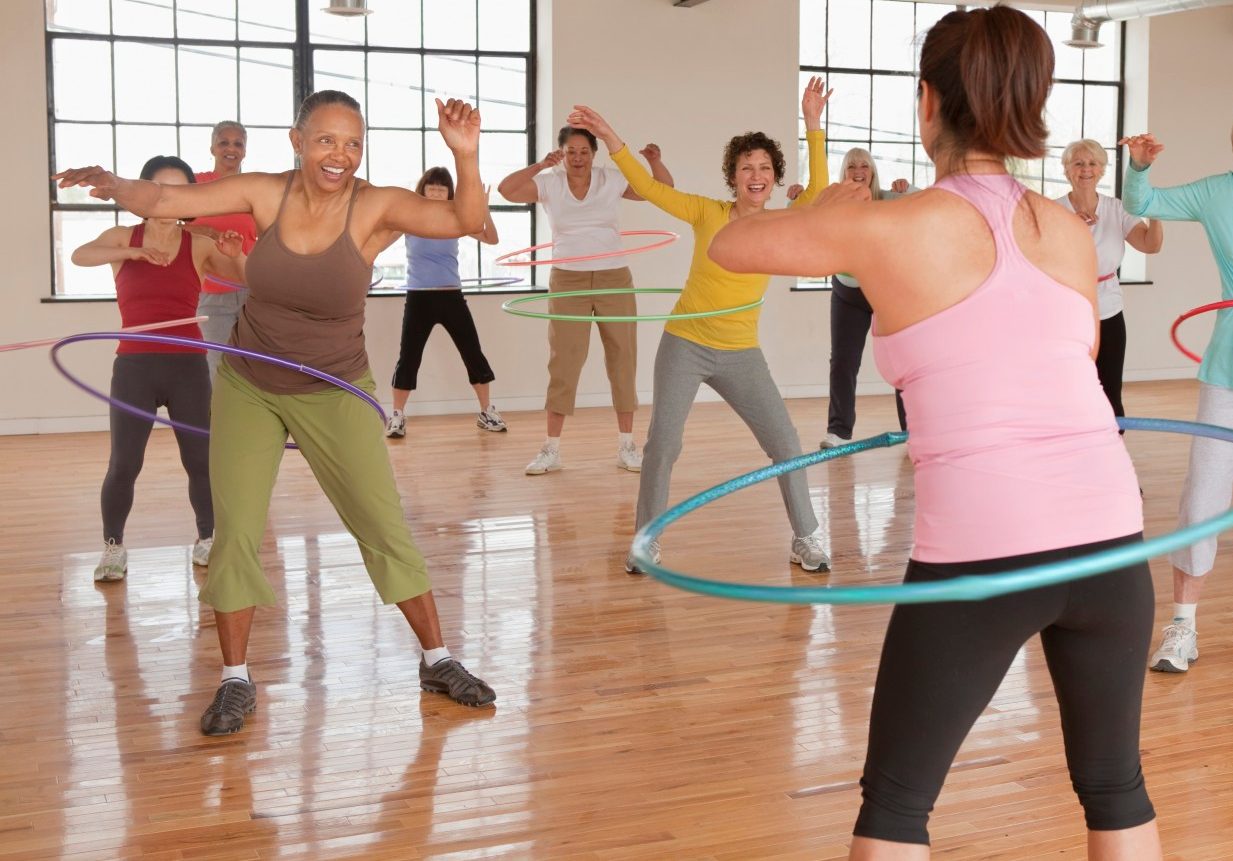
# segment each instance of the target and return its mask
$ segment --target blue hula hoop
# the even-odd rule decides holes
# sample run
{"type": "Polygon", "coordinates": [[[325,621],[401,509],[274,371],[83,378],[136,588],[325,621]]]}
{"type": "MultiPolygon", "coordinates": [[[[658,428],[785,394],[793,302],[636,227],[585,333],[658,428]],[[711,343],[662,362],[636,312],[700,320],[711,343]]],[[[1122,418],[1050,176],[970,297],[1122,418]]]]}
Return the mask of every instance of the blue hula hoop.
{"type": "MultiPolygon", "coordinates": [[[[374,408],[384,424],[387,418],[379,403],[370,395],[349,382],[299,363],[279,357],[230,345],[177,336],[119,332],[96,332],[73,335],[59,340],[51,347],[50,358],[57,371],[69,382],[86,393],[136,417],[198,435],[209,436],[210,430],[159,416],[118,400],[89,385],[68,371],[58,356],[63,347],[79,342],[102,340],[125,340],[199,348],[261,361],[300,372],[338,387],[360,398],[374,408]]],[[[295,450],[299,448],[294,442],[287,442],[285,448],[295,450]]]]}
{"type": "MultiPolygon", "coordinates": [[[[829,586],[785,587],[746,583],[716,581],[684,574],[657,564],[651,559],[651,545],[671,523],[719,498],[756,483],[832,459],[907,441],[908,433],[892,432],[801,456],[742,475],[700,493],[669,509],[637,533],[630,553],[639,570],[670,586],[710,596],[740,600],[793,604],[830,604],[921,603],[945,601],[976,601],[1020,591],[1081,579],[1132,565],[1185,546],[1233,527],[1233,508],[1220,515],[1164,535],[1078,557],[996,574],[958,577],[942,581],[876,586],[829,586]]],[[[1233,429],[1201,423],[1149,418],[1121,418],[1117,422],[1122,429],[1177,433],[1233,442],[1233,429]]]]}

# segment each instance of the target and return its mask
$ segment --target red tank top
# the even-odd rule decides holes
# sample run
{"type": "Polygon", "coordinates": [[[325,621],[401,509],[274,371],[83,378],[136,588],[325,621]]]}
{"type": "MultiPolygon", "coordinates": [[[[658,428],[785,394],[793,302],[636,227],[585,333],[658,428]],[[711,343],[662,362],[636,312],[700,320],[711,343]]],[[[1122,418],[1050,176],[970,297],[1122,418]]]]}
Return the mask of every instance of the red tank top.
{"type": "MultiPolygon", "coordinates": [[[[179,250],[171,265],[164,267],[141,260],[128,260],[122,264],[116,277],[116,292],[122,323],[126,327],[142,325],[196,316],[197,303],[201,287],[201,278],[194,264],[192,254],[192,237],[186,230],[182,232],[179,250]]],[[[120,341],[117,354],[164,352],[203,353],[201,349],[132,341],[120,341]]],[[[202,340],[202,334],[198,325],[192,324],[159,330],[156,333],[202,340]]],[[[133,227],[129,247],[142,247],[144,224],[133,227]]]]}
{"type": "MultiPolygon", "coordinates": [[[[233,230],[241,234],[244,255],[249,254],[257,241],[257,228],[251,213],[235,213],[231,214],[199,217],[194,219],[193,224],[212,227],[221,232],[233,230]]],[[[233,287],[221,284],[208,276],[202,282],[202,291],[208,293],[229,293],[234,291],[233,287]]],[[[217,180],[220,176],[214,171],[195,173],[195,179],[199,184],[217,180]]]]}

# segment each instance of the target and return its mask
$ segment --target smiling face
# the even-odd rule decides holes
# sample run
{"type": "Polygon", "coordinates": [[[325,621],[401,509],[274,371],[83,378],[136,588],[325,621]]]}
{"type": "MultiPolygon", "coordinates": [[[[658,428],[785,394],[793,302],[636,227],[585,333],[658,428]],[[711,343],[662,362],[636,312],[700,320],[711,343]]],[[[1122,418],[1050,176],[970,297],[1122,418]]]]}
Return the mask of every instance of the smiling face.
{"type": "Polygon", "coordinates": [[[738,156],[736,160],[733,181],[735,188],[738,204],[757,206],[764,206],[768,200],[776,183],[776,175],[772,157],[765,149],[755,149],[738,156]]]}
{"type": "Polygon", "coordinates": [[[854,157],[848,162],[845,173],[845,179],[858,183],[867,187],[871,186],[873,175],[872,168],[868,160],[861,157],[854,157]]]}
{"type": "Polygon", "coordinates": [[[360,113],[345,105],[333,103],[319,106],[307,117],[302,128],[293,128],[290,132],[291,141],[301,163],[302,174],[307,185],[328,193],[344,189],[358,168],[363,156],[364,122],[360,113]]]}
{"type": "Polygon", "coordinates": [[[1105,163],[1086,148],[1078,148],[1071,157],[1065,167],[1066,176],[1075,190],[1095,190],[1105,171],[1105,163]]]}
{"type": "Polygon", "coordinates": [[[576,177],[589,176],[592,170],[595,153],[586,137],[580,134],[574,134],[567,138],[561,148],[564,157],[563,164],[568,175],[576,177]]]}
{"type": "Polygon", "coordinates": [[[215,172],[221,175],[231,175],[239,172],[246,153],[246,133],[242,128],[234,126],[223,126],[213,135],[210,150],[215,160],[215,172]]]}

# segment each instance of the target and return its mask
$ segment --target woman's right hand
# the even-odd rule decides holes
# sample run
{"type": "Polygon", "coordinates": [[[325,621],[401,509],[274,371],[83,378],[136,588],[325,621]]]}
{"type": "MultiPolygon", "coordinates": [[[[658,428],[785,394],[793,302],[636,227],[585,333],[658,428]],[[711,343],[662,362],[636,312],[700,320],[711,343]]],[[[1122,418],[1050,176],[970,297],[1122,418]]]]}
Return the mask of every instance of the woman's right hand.
{"type": "Polygon", "coordinates": [[[560,149],[549,152],[538,164],[540,170],[549,170],[560,164],[564,157],[563,153],[560,149]]]}
{"type": "Polygon", "coordinates": [[[586,129],[604,142],[612,153],[618,150],[625,145],[604,118],[596,110],[584,105],[575,105],[573,111],[567,118],[567,124],[573,127],[586,129]]]}
{"type": "Polygon", "coordinates": [[[802,98],[802,113],[808,130],[815,130],[820,128],[820,120],[822,112],[833,93],[833,89],[826,89],[824,80],[819,76],[812,76],[806,86],[802,98]]]}
{"type": "Polygon", "coordinates": [[[128,259],[132,260],[148,262],[154,265],[166,267],[170,265],[172,261],[169,255],[155,248],[143,247],[132,247],[128,249],[128,259]]]}
{"type": "Polygon", "coordinates": [[[113,173],[96,165],[91,167],[67,169],[53,175],[51,180],[58,180],[58,188],[66,188],[78,186],[90,187],[90,196],[103,200],[112,200],[117,187],[122,180],[113,173]]]}
{"type": "Polygon", "coordinates": [[[1124,137],[1118,141],[1118,145],[1126,145],[1129,150],[1133,166],[1144,168],[1151,166],[1165,147],[1157,141],[1152,133],[1124,137]]]}

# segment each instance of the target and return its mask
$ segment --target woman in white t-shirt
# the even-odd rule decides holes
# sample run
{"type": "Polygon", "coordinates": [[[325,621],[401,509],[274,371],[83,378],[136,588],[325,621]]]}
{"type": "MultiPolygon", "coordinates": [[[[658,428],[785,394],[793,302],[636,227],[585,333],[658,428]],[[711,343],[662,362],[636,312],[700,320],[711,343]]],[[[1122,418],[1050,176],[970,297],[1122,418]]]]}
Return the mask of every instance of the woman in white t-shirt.
{"type": "MultiPolygon", "coordinates": [[[[513,203],[541,203],[547,213],[553,234],[553,258],[564,258],[622,251],[619,229],[619,200],[639,200],[617,168],[593,166],[598,142],[590,132],[566,126],[557,135],[558,148],[538,162],[508,176],[497,186],[500,194],[513,203]]],[[[546,401],[547,440],[525,471],[531,476],[561,469],[560,438],[566,415],[573,415],[579,377],[587,356],[591,333],[589,322],[549,322],[549,383],[546,401]]],[[[605,353],[605,361],[618,422],[619,441],[616,465],[635,473],[641,470],[641,454],[633,439],[633,416],[638,404],[635,383],[637,343],[635,322],[597,324],[605,353]]],[[[622,255],[552,266],[549,283],[550,292],[563,292],[633,288],[632,275],[622,255]]],[[[637,314],[634,294],[610,294],[550,300],[550,311],[555,314],[610,316],[631,316],[637,314]]],[[[656,179],[672,186],[673,180],[653,143],[640,150],[656,179]]]]}
{"type": "Polygon", "coordinates": [[[1157,220],[1144,221],[1127,213],[1120,200],[1098,193],[1096,189],[1105,171],[1108,160],[1106,151],[1096,140],[1084,139],[1069,144],[1061,156],[1064,172],[1073,190],[1055,201],[1076,214],[1090,226],[1097,251],[1099,280],[1097,290],[1100,321],[1099,350],[1096,361],[1100,382],[1117,416],[1125,416],[1121,395],[1123,369],[1126,347],[1126,328],[1123,314],[1124,302],[1118,273],[1127,243],[1142,253],[1151,254],[1159,252],[1163,243],[1163,225],[1157,220]]]}

